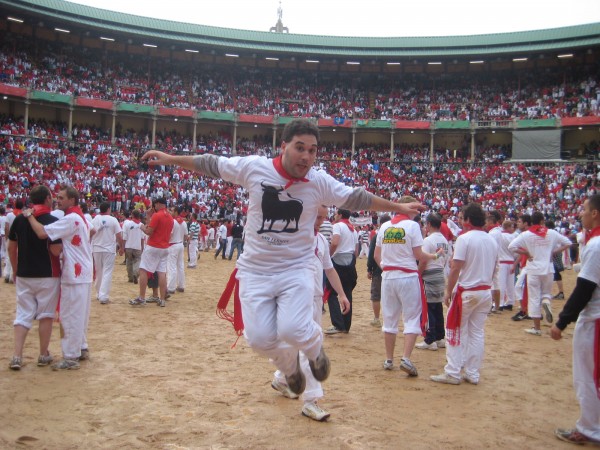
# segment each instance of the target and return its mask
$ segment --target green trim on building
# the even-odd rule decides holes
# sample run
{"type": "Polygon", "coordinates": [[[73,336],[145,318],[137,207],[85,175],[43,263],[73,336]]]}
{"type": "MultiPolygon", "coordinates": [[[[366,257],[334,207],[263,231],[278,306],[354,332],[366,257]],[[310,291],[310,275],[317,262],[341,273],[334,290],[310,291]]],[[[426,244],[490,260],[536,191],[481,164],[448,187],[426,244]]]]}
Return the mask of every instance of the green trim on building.
{"type": "Polygon", "coordinates": [[[68,95],[55,93],[51,92],[41,91],[37,91],[35,90],[31,92],[31,99],[36,100],[59,103],[67,104],[71,104],[72,100],[72,97],[68,95]]]}
{"type": "Polygon", "coordinates": [[[434,129],[469,129],[470,127],[470,122],[468,121],[438,121],[434,123],[434,129]]]}

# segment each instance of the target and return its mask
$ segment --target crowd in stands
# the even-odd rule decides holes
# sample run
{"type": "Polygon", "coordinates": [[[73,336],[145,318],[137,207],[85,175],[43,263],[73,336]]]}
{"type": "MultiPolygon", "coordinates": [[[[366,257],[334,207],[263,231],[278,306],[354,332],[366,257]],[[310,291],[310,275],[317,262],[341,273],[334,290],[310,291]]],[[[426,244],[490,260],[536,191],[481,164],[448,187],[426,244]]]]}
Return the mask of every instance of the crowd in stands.
{"type": "MultiPolygon", "coordinates": [[[[248,199],[247,194],[241,187],[179,169],[168,168],[165,172],[140,163],[139,154],[149,147],[147,133],[122,130],[115,145],[111,145],[107,133],[95,128],[80,126],[73,127],[73,140],[65,136],[65,124],[31,120],[29,126],[35,137],[25,136],[23,122],[10,117],[0,117],[0,202],[10,205],[17,199],[26,200],[30,189],[41,182],[55,192],[61,183],[72,184],[82,193],[92,211],[104,200],[110,201],[113,211],[119,215],[134,208],[146,208],[153,197],[166,196],[171,204],[183,205],[187,210],[197,212],[201,218],[236,217],[245,213],[248,199]]],[[[399,145],[395,152],[395,162],[389,162],[389,150],[380,145],[360,145],[353,156],[349,148],[338,148],[329,142],[321,150],[317,165],[345,183],[354,186],[363,186],[374,193],[393,200],[409,193],[434,210],[454,216],[461,206],[471,201],[478,201],[487,210],[498,209],[513,217],[520,213],[540,210],[555,221],[575,223],[583,198],[597,192],[600,181],[600,164],[596,162],[580,163],[541,163],[531,164],[503,162],[497,155],[510,156],[510,148],[491,146],[477,149],[477,163],[466,163],[449,151],[436,151],[435,162],[429,162],[429,148],[415,145],[399,145]]],[[[230,137],[223,133],[197,138],[204,143],[206,152],[216,154],[229,154],[231,144],[230,137]]],[[[246,154],[271,154],[267,136],[254,139],[239,139],[236,146],[246,154]]],[[[186,139],[173,133],[159,136],[159,148],[173,153],[186,139]]]]}
{"type": "Polygon", "coordinates": [[[436,120],[495,120],[534,119],[598,115],[598,103],[600,99],[599,68],[595,66],[567,66],[554,70],[528,70],[446,76],[425,74],[381,75],[330,73],[232,66],[223,69],[216,66],[149,56],[125,54],[43,41],[36,41],[5,31],[0,32],[3,42],[0,46],[0,83],[50,92],[115,101],[191,109],[258,115],[277,115],[302,117],[431,121],[436,120]]]}

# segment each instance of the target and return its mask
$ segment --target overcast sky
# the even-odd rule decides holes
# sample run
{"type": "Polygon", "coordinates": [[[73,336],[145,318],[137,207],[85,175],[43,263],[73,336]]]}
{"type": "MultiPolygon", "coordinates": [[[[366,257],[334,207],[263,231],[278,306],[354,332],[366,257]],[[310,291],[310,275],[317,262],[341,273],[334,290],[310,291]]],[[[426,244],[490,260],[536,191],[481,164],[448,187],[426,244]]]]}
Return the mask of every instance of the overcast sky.
{"type": "MultiPolygon", "coordinates": [[[[600,0],[501,0],[493,2],[486,0],[319,0],[282,0],[283,23],[291,33],[317,35],[391,37],[426,36],[449,36],[497,33],[553,28],[588,23],[600,23],[600,0]]],[[[267,31],[277,23],[279,0],[101,0],[70,0],[76,3],[132,14],[169,20],[238,29],[267,31]]]]}

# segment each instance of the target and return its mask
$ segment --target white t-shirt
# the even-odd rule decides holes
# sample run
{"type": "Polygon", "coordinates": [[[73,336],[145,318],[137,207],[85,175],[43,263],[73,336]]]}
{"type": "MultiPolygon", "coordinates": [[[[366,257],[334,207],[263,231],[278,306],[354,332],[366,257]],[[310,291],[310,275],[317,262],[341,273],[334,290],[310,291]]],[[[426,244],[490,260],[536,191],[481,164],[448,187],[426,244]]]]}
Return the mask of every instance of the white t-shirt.
{"type": "Polygon", "coordinates": [[[188,234],[187,225],[185,221],[180,222],[176,219],[174,219],[173,227],[169,242],[174,244],[177,243],[182,243],[185,239],[188,234]]]}
{"type": "Polygon", "coordinates": [[[395,224],[390,221],[383,224],[377,233],[376,246],[381,248],[381,266],[384,271],[381,278],[389,279],[401,278],[411,276],[418,276],[418,273],[409,273],[398,270],[389,271],[385,271],[385,267],[399,267],[417,271],[417,263],[413,252],[413,248],[422,246],[424,241],[422,235],[420,225],[414,221],[409,219],[404,219],[395,224]]]}
{"type": "Polygon", "coordinates": [[[330,257],[329,246],[328,242],[325,236],[318,232],[315,237],[316,247],[315,270],[315,296],[323,296],[323,271],[333,268],[333,264],[330,257]]]}
{"type": "Polygon", "coordinates": [[[484,231],[478,230],[472,230],[460,235],[457,239],[454,248],[454,253],[453,260],[465,261],[459,275],[458,284],[466,289],[484,285],[492,286],[493,275],[496,264],[498,251],[498,247],[494,238],[484,231]]]}
{"type": "Polygon", "coordinates": [[[135,221],[131,220],[125,220],[123,224],[123,238],[125,242],[125,248],[137,250],[142,250],[142,242],[145,235],[141,229],[141,222],[136,223],[135,221]]]}
{"type": "Polygon", "coordinates": [[[92,221],[93,229],[96,231],[92,238],[92,252],[98,252],[109,253],[116,254],[116,235],[121,232],[121,228],[117,219],[108,214],[97,214],[92,221]]]}
{"type": "Polygon", "coordinates": [[[348,265],[351,261],[344,261],[340,262],[336,257],[336,255],[340,256],[342,254],[351,255],[355,255],[355,253],[358,241],[358,235],[356,231],[350,229],[346,223],[338,222],[332,226],[332,236],[339,236],[339,241],[335,251],[332,256],[335,261],[343,265],[348,265]]]}
{"type": "Polygon", "coordinates": [[[442,256],[436,260],[432,260],[428,261],[427,265],[425,270],[438,269],[444,269],[446,265],[446,261],[449,256],[449,249],[450,247],[448,242],[441,232],[433,232],[423,240],[422,251],[429,253],[436,253],[441,247],[444,251],[444,256],[442,256]]]}
{"type": "Polygon", "coordinates": [[[69,213],[59,220],[51,224],[43,226],[51,241],[52,240],[62,239],[63,249],[63,260],[61,281],[66,284],[76,284],[91,283],[93,279],[93,271],[92,248],[89,238],[89,233],[88,226],[78,214],[74,213],[69,213]]]}
{"type": "Polygon", "coordinates": [[[353,190],[324,172],[311,169],[306,176],[307,182],[297,182],[284,189],[288,181],[275,170],[273,160],[258,156],[219,158],[218,166],[221,177],[225,180],[243,186],[249,193],[248,218],[245,228],[245,237],[244,252],[237,261],[238,268],[265,273],[278,273],[312,265],[311,259],[314,255],[314,226],[319,206],[324,204],[339,206],[345,202],[353,190]]]}
{"type": "Polygon", "coordinates": [[[552,254],[555,249],[561,246],[571,244],[571,242],[567,237],[562,235],[555,230],[549,229],[543,238],[528,230],[522,233],[510,243],[509,250],[514,251],[520,247],[524,247],[533,258],[533,260],[527,262],[527,273],[533,275],[545,275],[550,273],[554,273],[554,267],[552,263],[552,254]]]}
{"type": "Polygon", "coordinates": [[[212,227],[211,226],[208,230],[207,239],[212,240],[216,239],[215,238],[215,229],[212,227]]]}
{"type": "Polygon", "coordinates": [[[582,266],[578,277],[588,280],[596,284],[596,287],[592,293],[592,297],[580,314],[579,320],[594,320],[600,318],[600,237],[593,237],[586,245],[581,257],[582,266]]]}
{"type": "Polygon", "coordinates": [[[516,238],[516,235],[513,233],[502,232],[500,236],[499,243],[499,251],[498,260],[501,262],[510,261],[514,263],[515,255],[508,247],[511,242],[516,238]]]}

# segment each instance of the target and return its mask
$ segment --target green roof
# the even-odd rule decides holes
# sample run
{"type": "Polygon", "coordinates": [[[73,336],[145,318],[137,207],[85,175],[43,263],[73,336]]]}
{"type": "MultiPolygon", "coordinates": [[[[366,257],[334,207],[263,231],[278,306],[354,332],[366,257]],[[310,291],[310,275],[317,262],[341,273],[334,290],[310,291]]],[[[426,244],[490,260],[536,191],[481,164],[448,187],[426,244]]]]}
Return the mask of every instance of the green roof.
{"type": "Polygon", "coordinates": [[[519,32],[462,36],[428,37],[342,37],[263,32],[224,28],[170,21],[114,12],[59,0],[0,0],[0,5],[15,13],[28,14],[37,18],[44,17],[64,26],[82,27],[88,30],[96,30],[105,34],[110,32],[132,35],[140,38],[157,40],[155,44],[168,40],[170,45],[179,44],[191,48],[213,48],[223,50],[312,56],[394,57],[404,57],[435,56],[442,57],[486,55],[553,51],[600,46],[600,23],[596,23],[551,29],[519,32]]]}

